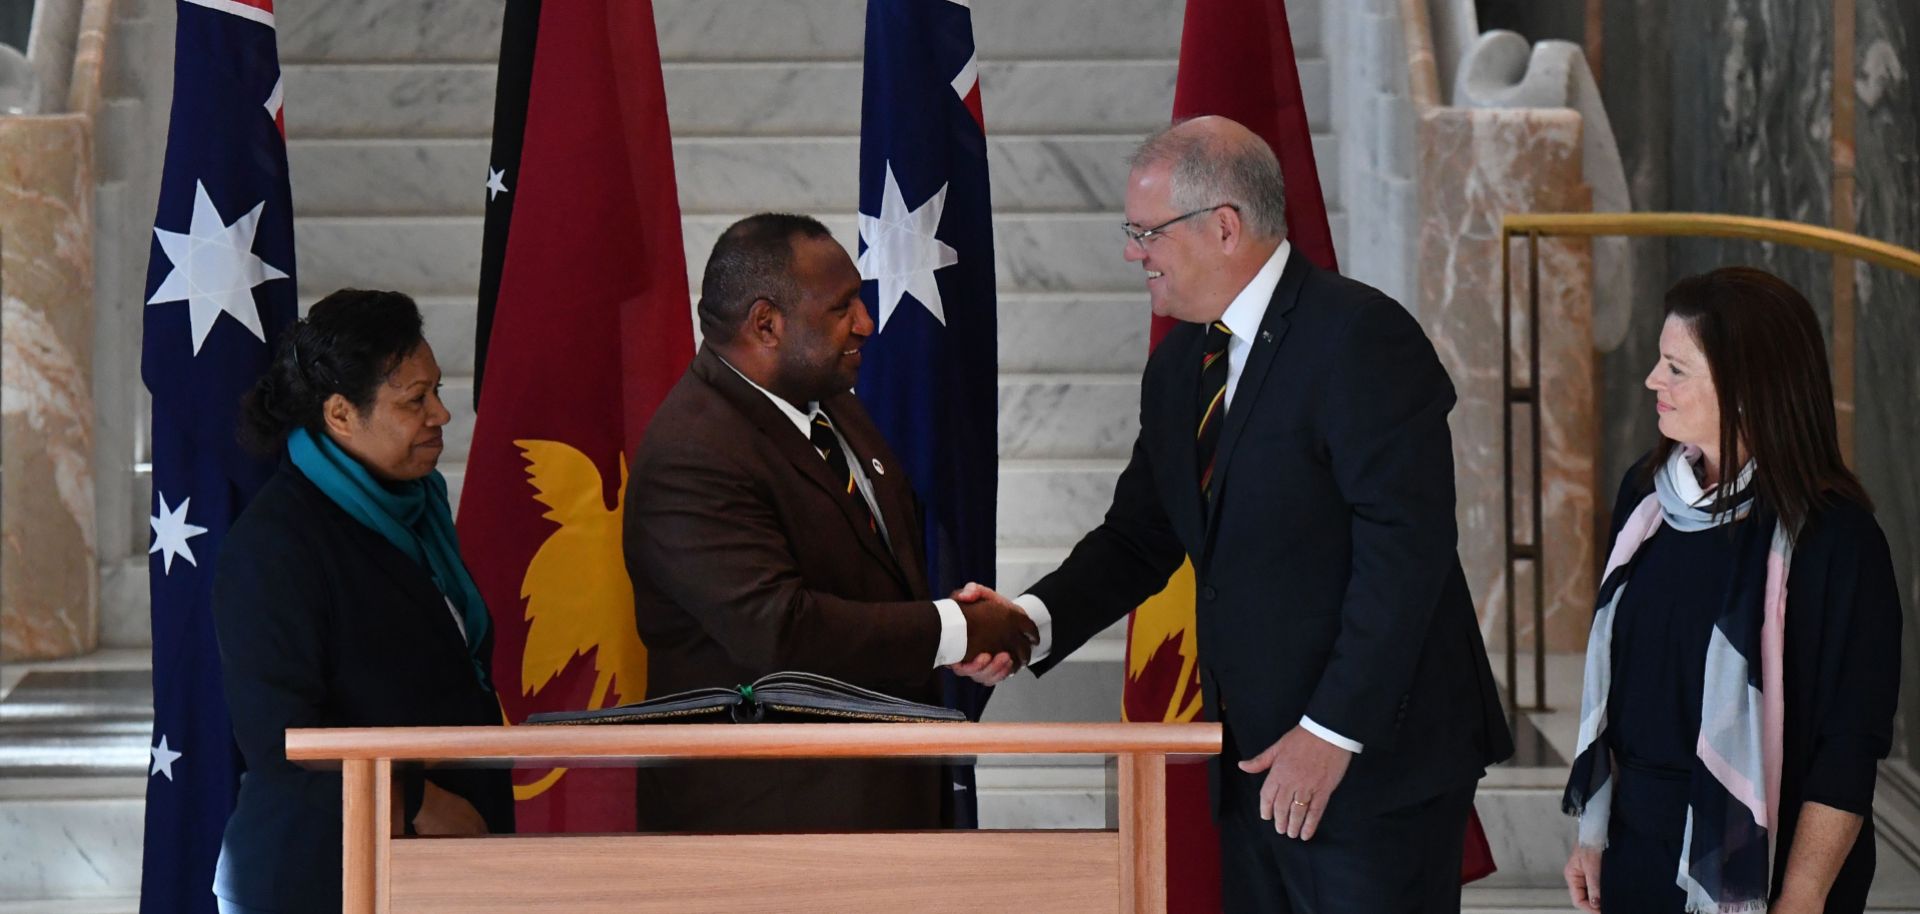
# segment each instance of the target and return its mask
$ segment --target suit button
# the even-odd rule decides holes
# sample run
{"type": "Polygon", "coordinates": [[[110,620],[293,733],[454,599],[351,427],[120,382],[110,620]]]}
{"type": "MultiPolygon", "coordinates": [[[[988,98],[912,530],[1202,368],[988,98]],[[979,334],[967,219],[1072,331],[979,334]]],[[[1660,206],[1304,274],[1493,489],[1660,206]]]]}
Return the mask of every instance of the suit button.
{"type": "Polygon", "coordinates": [[[1209,585],[1202,587],[1201,592],[1202,598],[1210,601],[1216,599],[1216,589],[1209,585]]]}

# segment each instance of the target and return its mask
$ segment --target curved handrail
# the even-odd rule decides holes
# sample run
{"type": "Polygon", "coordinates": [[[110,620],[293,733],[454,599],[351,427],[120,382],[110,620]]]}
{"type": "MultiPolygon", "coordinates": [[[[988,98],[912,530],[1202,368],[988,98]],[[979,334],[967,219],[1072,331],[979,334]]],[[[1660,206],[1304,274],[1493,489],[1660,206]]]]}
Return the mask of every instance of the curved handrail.
{"type": "Polygon", "coordinates": [[[1717,214],[1676,212],[1672,213],[1538,213],[1506,214],[1502,220],[1503,231],[1507,236],[1533,234],[1548,236],[1671,236],[1720,237],[1786,244],[1856,258],[1920,277],[1920,252],[1875,239],[1820,226],[1765,218],[1717,214]]]}
{"type": "Polygon", "coordinates": [[[987,754],[1120,754],[1215,755],[1221,751],[1222,731],[1218,723],[840,723],[832,724],[740,724],[292,729],[285,734],[287,758],[307,762],[384,759],[415,761],[503,759],[774,758],[927,757],[987,754]]]}

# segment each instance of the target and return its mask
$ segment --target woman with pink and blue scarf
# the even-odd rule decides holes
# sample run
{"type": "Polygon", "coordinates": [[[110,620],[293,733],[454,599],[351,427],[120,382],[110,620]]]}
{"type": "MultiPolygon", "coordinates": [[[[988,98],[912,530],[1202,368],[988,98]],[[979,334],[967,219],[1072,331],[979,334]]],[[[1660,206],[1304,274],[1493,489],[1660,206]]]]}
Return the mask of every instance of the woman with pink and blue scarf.
{"type": "Polygon", "coordinates": [[[1889,754],[1899,675],[1901,610],[1889,549],[1866,494],[1840,455],[1828,365],[1818,320],[1804,296],[1760,269],[1727,268],[1681,281],[1668,293],[1658,361],[1645,383],[1655,394],[1661,441],[1622,483],[1587,653],[1580,728],[1564,808],[1578,819],[1577,842],[1564,872],[1575,906],[1592,912],[1861,912],[1875,867],[1870,815],[1878,760],[1889,754]]]}

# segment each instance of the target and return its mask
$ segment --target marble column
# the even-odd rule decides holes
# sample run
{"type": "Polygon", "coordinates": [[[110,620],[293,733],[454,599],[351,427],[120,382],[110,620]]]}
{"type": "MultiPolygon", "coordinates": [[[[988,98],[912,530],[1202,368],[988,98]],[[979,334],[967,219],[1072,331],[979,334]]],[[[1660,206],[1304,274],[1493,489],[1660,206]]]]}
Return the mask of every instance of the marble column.
{"type": "MultiPolygon", "coordinates": [[[[1877,507],[1876,515],[1889,539],[1907,613],[1905,671],[1920,669],[1920,479],[1912,456],[1913,442],[1920,441],[1920,359],[1920,279],[1888,270],[1860,265],[1855,270],[1857,339],[1856,362],[1856,468],[1877,507]]],[[[1909,0],[1857,0],[1855,73],[1856,229],[1860,234],[1920,250],[1920,84],[1920,6],[1909,0]]],[[[1904,732],[1895,752],[1920,759],[1920,676],[1904,676],[1901,704],[1904,732]]]]}
{"type": "MultiPolygon", "coordinates": [[[[1501,215],[1510,212],[1571,212],[1591,209],[1590,192],[1582,180],[1580,117],[1570,110],[1432,108],[1420,122],[1419,314],[1457,388],[1459,402],[1452,415],[1461,554],[1491,647],[1504,647],[1506,613],[1501,411],[1501,215]]],[[[1592,263],[1586,240],[1545,238],[1540,245],[1544,504],[1546,579],[1545,639],[1550,651],[1577,651],[1584,647],[1594,589],[1594,457],[1597,446],[1591,322],[1592,263]]],[[[1526,245],[1516,244],[1513,265],[1517,381],[1526,377],[1526,245]]],[[[1534,635],[1530,568],[1523,567],[1518,584],[1520,646],[1531,647],[1534,635]]],[[[1531,471],[1525,423],[1516,425],[1516,493],[1526,493],[1531,471]]],[[[1533,523],[1522,498],[1515,524],[1525,539],[1533,523]]]]}
{"type": "Polygon", "coordinates": [[[72,656],[92,650],[97,642],[97,577],[92,436],[94,416],[90,390],[92,315],[92,167],[90,118],[80,115],[0,118],[0,368],[4,376],[0,395],[0,660],[72,656]]]}

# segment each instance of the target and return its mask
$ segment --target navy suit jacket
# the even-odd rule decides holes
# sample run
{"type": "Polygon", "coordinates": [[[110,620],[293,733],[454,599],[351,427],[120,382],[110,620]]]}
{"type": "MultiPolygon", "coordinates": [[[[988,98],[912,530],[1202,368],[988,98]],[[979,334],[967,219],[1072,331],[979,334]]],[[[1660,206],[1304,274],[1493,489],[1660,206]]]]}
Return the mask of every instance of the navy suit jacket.
{"type": "MultiPolygon", "coordinates": [[[[233,730],[246,765],[235,810],[227,825],[215,888],[218,896],[247,907],[280,912],[338,912],[341,904],[341,776],[292,764],[285,758],[284,733],[288,728],[498,725],[503,721],[495,693],[478,679],[459,628],[427,571],[377,533],[352,518],[289,462],[284,463],[238,518],[219,555],[212,606],[233,730]]],[[[425,778],[473,803],[495,834],[514,831],[510,774],[505,770],[445,769],[428,773],[396,771],[396,793],[409,821],[419,806],[425,778]]],[[[490,656],[490,634],[480,656],[490,656]]]]}
{"type": "Polygon", "coordinates": [[[1471,782],[1513,749],[1457,552],[1453,463],[1447,417],[1456,396],[1428,338],[1405,309],[1375,289],[1314,267],[1297,252],[1289,257],[1243,369],[1219,439],[1211,513],[1200,501],[1195,443],[1203,327],[1185,323],[1168,334],[1149,359],[1142,382],[1139,435],[1103,523],[1083,538],[1060,568],[1033,586],[1053,616],[1052,648],[1039,674],[1161,589],[1185,557],[1196,570],[1199,664],[1206,712],[1223,723],[1242,758],[1259,753],[1306,717],[1361,744],[1328,812],[1388,808],[1422,800],[1471,782]]]}

